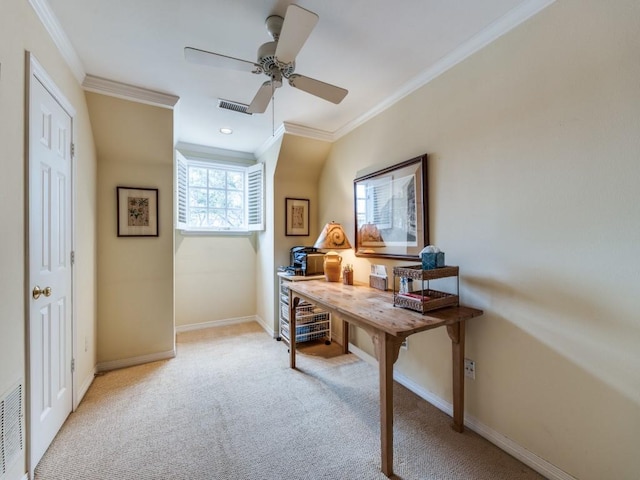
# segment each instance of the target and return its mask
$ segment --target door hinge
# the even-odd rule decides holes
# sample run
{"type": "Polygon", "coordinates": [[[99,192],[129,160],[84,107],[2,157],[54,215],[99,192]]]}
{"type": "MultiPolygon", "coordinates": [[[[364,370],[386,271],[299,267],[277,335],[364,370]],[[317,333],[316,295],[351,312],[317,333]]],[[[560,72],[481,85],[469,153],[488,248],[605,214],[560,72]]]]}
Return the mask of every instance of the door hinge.
{"type": "Polygon", "coordinates": [[[72,158],[74,155],[75,157],[75,143],[71,143],[70,148],[72,158]]]}
{"type": "Polygon", "coordinates": [[[71,360],[71,372],[74,373],[75,371],[75,358],[71,360]]]}
{"type": "Polygon", "coordinates": [[[71,251],[70,256],[71,265],[74,265],[75,263],[75,251],[71,251]]]}

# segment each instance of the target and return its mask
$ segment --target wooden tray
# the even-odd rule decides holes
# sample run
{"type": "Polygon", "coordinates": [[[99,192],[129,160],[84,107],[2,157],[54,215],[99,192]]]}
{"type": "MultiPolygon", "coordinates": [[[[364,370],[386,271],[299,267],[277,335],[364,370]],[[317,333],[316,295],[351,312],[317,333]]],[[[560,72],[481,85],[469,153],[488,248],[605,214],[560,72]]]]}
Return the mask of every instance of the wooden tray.
{"type": "Polygon", "coordinates": [[[459,304],[459,296],[435,290],[427,290],[415,291],[408,294],[393,293],[394,306],[410,309],[424,314],[429,311],[449,306],[455,306],[459,304]]]}

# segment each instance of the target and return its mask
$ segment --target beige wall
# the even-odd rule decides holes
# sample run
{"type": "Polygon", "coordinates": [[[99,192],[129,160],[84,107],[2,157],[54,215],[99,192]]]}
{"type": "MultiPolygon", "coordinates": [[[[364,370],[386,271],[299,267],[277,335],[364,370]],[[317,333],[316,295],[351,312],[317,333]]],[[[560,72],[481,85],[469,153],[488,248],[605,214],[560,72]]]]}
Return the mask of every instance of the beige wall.
{"type": "Polygon", "coordinates": [[[217,321],[253,317],[256,312],[256,245],[255,234],[247,236],[184,236],[178,231],[176,235],[175,278],[176,326],[184,326],[217,321]]]}
{"type": "Polygon", "coordinates": [[[274,197],[275,187],[274,182],[276,169],[283,138],[279,137],[264,153],[259,156],[258,161],[264,163],[265,187],[265,231],[257,233],[256,278],[256,315],[259,321],[266,330],[275,333],[275,287],[276,277],[274,255],[276,243],[274,224],[274,212],[275,206],[274,197]]]}
{"type": "MultiPolygon", "coordinates": [[[[175,264],[176,278],[176,326],[188,326],[201,323],[255,316],[268,331],[277,331],[276,266],[289,264],[289,249],[296,245],[312,245],[319,234],[317,180],[332,144],[327,142],[285,134],[274,143],[258,160],[265,164],[265,192],[266,230],[253,236],[184,236],[177,231],[175,264]],[[303,237],[287,237],[285,233],[284,206],[286,197],[305,198],[310,199],[310,235],[303,237]]],[[[188,147],[178,148],[188,152],[188,147]]]]}
{"type": "MultiPolygon", "coordinates": [[[[0,396],[17,382],[25,383],[25,299],[27,287],[25,283],[25,207],[24,148],[25,50],[32,52],[76,111],[74,122],[74,136],[76,147],[76,211],[78,219],[74,247],[76,252],[74,304],[75,308],[78,345],[76,353],[76,393],[83,393],[93,378],[95,359],[96,239],[96,195],[95,191],[96,161],[90,123],[83,91],[55,47],[30,6],[25,0],[3,0],[0,17],[0,160],[2,168],[2,187],[0,191],[0,218],[4,227],[0,240],[0,396]],[[87,337],[87,349],[83,347],[87,337]]],[[[5,478],[11,480],[22,478],[27,469],[23,457],[7,471],[5,478]]]]}
{"type": "MultiPolygon", "coordinates": [[[[247,235],[223,234],[208,235],[192,234],[175,231],[175,322],[177,327],[187,327],[212,322],[253,318],[256,313],[256,233],[247,235]]],[[[178,143],[177,148],[181,155],[191,159],[212,160],[248,165],[255,163],[255,157],[251,154],[223,150],[188,144],[178,143]]]]}
{"type": "Polygon", "coordinates": [[[170,355],[174,350],[173,189],[173,110],[141,104],[93,93],[86,93],[98,156],[98,362],[100,368],[108,368],[121,362],[134,363],[141,357],[170,355]],[[116,186],[159,188],[159,237],[117,237],[116,210],[116,186]]]}
{"type": "Polygon", "coordinates": [[[318,179],[331,147],[331,143],[318,140],[285,134],[282,143],[274,176],[274,218],[273,227],[277,245],[275,255],[276,266],[289,264],[289,251],[291,247],[299,245],[312,246],[320,232],[322,225],[319,224],[318,179]],[[285,199],[287,198],[301,198],[310,200],[309,218],[310,226],[308,236],[285,236],[285,199]]]}
{"type": "MultiPolygon", "coordinates": [[[[331,147],[331,143],[313,139],[285,134],[283,140],[274,177],[274,218],[273,225],[275,241],[274,256],[274,268],[290,264],[290,248],[298,245],[313,246],[320,232],[323,225],[319,223],[319,216],[318,179],[331,147]],[[287,197],[309,199],[309,236],[286,236],[285,200],[287,197]]],[[[279,288],[274,284],[274,308],[273,321],[274,329],[277,333],[279,326],[279,288]]]]}
{"type": "MultiPolygon", "coordinates": [[[[640,307],[637,290],[640,280],[640,201],[638,153],[640,149],[640,4],[635,1],[565,0],[555,4],[334,144],[320,183],[321,221],[334,217],[353,228],[351,183],[357,171],[375,163],[400,161],[428,152],[431,241],[446,251],[447,263],[461,266],[461,301],[485,310],[485,315],[468,323],[467,355],[477,362],[476,380],[466,382],[466,411],[472,417],[573,476],[584,480],[637,478],[640,467],[637,436],[640,431],[640,307]]],[[[451,402],[450,349],[446,331],[413,335],[395,368],[420,387],[451,402]]],[[[366,281],[367,268],[356,261],[356,280],[366,281]]],[[[358,344],[371,343],[360,335],[358,344]]]]}
{"type": "Polygon", "coordinates": [[[264,327],[277,334],[278,326],[278,294],[276,268],[281,265],[288,265],[290,248],[297,245],[313,245],[319,233],[318,218],[318,178],[332,144],[323,141],[285,134],[259,159],[265,163],[266,193],[266,231],[259,234],[258,238],[257,277],[257,314],[264,327]],[[310,199],[310,236],[285,236],[285,197],[310,199]]]}

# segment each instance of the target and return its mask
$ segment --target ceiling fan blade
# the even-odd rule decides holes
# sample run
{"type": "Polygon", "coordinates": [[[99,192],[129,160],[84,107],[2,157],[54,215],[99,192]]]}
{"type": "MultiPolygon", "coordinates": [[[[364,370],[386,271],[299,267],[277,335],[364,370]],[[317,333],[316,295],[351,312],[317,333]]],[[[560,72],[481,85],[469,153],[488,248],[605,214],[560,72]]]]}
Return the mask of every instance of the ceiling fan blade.
{"type": "Polygon", "coordinates": [[[274,79],[272,87],[272,81],[267,81],[262,84],[251,103],[247,109],[247,113],[264,113],[266,110],[271,100],[274,91],[282,85],[282,83],[274,79]]]}
{"type": "Polygon", "coordinates": [[[289,78],[289,84],[294,87],[324,99],[335,104],[339,104],[344,99],[348,93],[348,90],[314,79],[302,75],[292,74],[289,78]]]}
{"type": "Polygon", "coordinates": [[[262,71],[261,67],[255,63],[248,61],[216,53],[189,47],[184,48],[185,59],[189,62],[221,68],[226,68],[254,73],[261,73],[262,71]]]}
{"type": "Polygon", "coordinates": [[[306,41],[319,19],[318,15],[295,4],[291,4],[287,9],[281,32],[279,37],[275,54],[276,58],[281,62],[286,64],[294,61],[298,53],[306,41]]]}

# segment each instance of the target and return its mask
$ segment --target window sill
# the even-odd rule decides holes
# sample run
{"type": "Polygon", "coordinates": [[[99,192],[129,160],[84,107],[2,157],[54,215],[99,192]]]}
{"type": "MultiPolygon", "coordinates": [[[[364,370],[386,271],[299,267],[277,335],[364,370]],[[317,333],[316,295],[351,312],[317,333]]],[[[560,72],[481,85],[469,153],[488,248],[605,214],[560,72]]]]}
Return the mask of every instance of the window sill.
{"type": "Polygon", "coordinates": [[[207,236],[211,237],[216,236],[250,236],[256,232],[250,231],[223,231],[201,230],[188,230],[176,229],[183,236],[207,236]]]}

